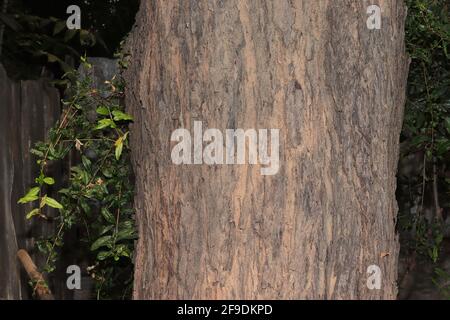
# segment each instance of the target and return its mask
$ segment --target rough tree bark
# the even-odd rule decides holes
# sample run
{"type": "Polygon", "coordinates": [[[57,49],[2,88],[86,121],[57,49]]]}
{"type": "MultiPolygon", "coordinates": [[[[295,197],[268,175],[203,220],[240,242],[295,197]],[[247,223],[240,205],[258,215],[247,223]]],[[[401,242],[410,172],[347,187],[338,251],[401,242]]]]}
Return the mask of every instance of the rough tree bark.
{"type": "Polygon", "coordinates": [[[398,142],[402,121],[408,63],[404,45],[404,22],[406,11],[402,0],[347,0],[207,1],[149,0],[142,2],[135,27],[129,38],[128,47],[132,55],[130,67],[125,75],[127,80],[127,106],[135,118],[131,138],[137,190],[135,201],[139,238],[136,251],[134,298],[139,299],[294,299],[298,298],[333,299],[391,299],[396,297],[398,241],[395,230],[397,207],[395,197],[398,142]],[[171,133],[180,126],[192,130],[194,120],[203,121],[204,126],[224,130],[228,128],[280,128],[280,171],[274,176],[262,176],[257,165],[173,165],[171,159],[171,133]],[[382,30],[369,30],[366,25],[368,5],[377,4],[382,8],[382,30]],[[378,265],[382,272],[382,290],[369,290],[366,285],[368,265],[378,265]]]}

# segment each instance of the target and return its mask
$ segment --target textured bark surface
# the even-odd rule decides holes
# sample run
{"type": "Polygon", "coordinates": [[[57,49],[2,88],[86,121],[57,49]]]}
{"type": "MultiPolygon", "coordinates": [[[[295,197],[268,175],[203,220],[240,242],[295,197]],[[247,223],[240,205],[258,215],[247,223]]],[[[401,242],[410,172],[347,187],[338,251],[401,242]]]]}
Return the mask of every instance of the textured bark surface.
{"type": "Polygon", "coordinates": [[[398,241],[395,230],[397,208],[395,196],[399,133],[401,128],[408,63],[404,46],[404,20],[406,11],[402,0],[371,1],[357,0],[201,1],[151,0],[142,2],[136,25],[127,43],[132,55],[131,65],[126,74],[128,88],[127,106],[136,119],[132,129],[133,162],[137,181],[135,204],[140,237],[137,246],[134,299],[195,299],[199,298],[270,299],[280,298],[353,299],[396,298],[398,241]],[[203,121],[204,127],[221,129],[280,128],[280,171],[275,176],[261,176],[259,165],[174,165],[171,161],[171,133],[181,126],[191,131],[195,120],[203,121]],[[382,30],[368,30],[366,9],[371,3],[382,7],[382,30]],[[382,270],[382,290],[369,290],[366,285],[368,265],[377,264],[382,270]]]}

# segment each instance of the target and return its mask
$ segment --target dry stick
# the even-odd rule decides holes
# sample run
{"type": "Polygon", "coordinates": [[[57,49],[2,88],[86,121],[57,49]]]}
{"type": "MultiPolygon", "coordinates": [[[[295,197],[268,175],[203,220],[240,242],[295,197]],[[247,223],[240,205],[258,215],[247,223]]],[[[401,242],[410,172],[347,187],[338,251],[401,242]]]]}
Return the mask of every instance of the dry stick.
{"type": "Polygon", "coordinates": [[[417,225],[419,217],[420,216],[422,216],[424,204],[424,200],[426,183],[426,155],[424,152],[423,165],[422,183],[422,187],[421,202],[420,207],[417,211],[417,217],[414,221],[412,231],[414,238],[416,237],[417,229],[417,225]]]}
{"type": "MultiPolygon", "coordinates": [[[[434,203],[435,207],[435,219],[440,222],[444,221],[443,220],[442,213],[439,202],[438,187],[438,183],[437,179],[438,179],[436,162],[436,158],[437,157],[433,156],[433,183],[432,183],[434,203]]],[[[427,103],[430,103],[431,100],[429,87],[428,85],[426,68],[422,62],[424,81],[426,87],[427,95],[427,103]]],[[[434,114],[432,106],[430,108],[432,120],[431,132],[432,138],[431,144],[431,148],[434,152],[434,114]]]]}
{"type": "Polygon", "coordinates": [[[438,181],[437,167],[436,163],[436,159],[434,156],[433,163],[433,190],[434,202],[436,213],[436,218],[439,222],[443,222],[443,219],[442,210],[440,206],[439,199],[438,181]]]}
{"type": "MultiPolygon", "coordinates": [[[[412,277],[412,273],[416,267],[416,253],[417,247],[413,253],[411,259],[407,263],[406,271],[402,278],[399,281],[399,287],[403,288],[402,293],[399,297],[399,299],[406,299],[406,295],[410,293],[406,289],[410,287],[413,280],[412,277]]],[[[424,152],[423,164],[422,183],[422,187],[421,202],[420,207],[417,211],[417,216],[422,215],[424,204],[424,199],[426,183],[426,155],[424,152]]],[[[414,238],[416,237],[417,229],[418,217],[414,220],[412,231],[414,238]]]]}
{"type": "Polygon", "coordinates": [[[38,270],[36,266],[27,252],[27,251],[21,249],[17,252],[17,256],[27,273],[34,285],[34,291],[37,295],[40,300],[54,300],[54,298],[44,279],[42,274],[38,270]]]}

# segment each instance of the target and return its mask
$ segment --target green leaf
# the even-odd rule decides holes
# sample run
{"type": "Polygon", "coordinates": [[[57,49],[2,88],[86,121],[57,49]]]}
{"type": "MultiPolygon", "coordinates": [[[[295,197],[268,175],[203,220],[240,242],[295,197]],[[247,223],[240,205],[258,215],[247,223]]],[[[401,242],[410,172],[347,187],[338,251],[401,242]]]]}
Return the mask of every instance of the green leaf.
{"type": "Polygon", "coordinates": [[[105,226],[101,229],[100,234],[101,235],[103,235],[108,232],[115,227],[113,226],[115,225],[109,225],[105,226]]]}
{"type": "Polygon", "coordinates": [[[54,35],[55,35],[61,32],[66,26],[66,21],[59,21],[57,22],[56,22],[54,27],[53,34],[54,35]]]}
{"type": "Polygon", "coordinates": [[[68,42],[77,34],[78,30],[76,29],[68,29],[65,33],[64,38],[64,42],[68,42]]]}
{"type": "Polygon", "coordinates": [[[69,195],[70,195],[71,191],[71,189],[65,188],[61,189],[58,191],[58,192],[62,194],[69,195]]]}
{"type": "Polygon", "coordinates": [[[98,121],[98,125],[96,126],[94,130],[99,130],[104,129],[110,127],[114,128],[116,127],[114,121],[110,119],[102,119],[98,121]]]}
{"type": "Polygon", "coordinates": [[[25,196],[19,199],[18,203],[21,204],[27,203],[30,202],[37,200],[39,198],[38,196],[40,189],[40,187],[33,187],[35,188],[31,188],[25,196]]]}
{"type": "Polygon", "coordinates": [[[40,214],[40,210],[37,208],[32,210],[26,215],[26,219],[31,219],[32,217],[40,214]]]}
{"type": "Polygon", "coordinates": [[[79,203],[84,212],[87,216],[90,216],[91,212],[91,208],[86,201],[85,201],[81,199],[80,199],[79,203]]]}
{"type": "Polygon", "coordinates": [[[440,156],[444,155],[446,153],[450,150],[450,140],[448,140],[444,138],[445,139],[440,139],[436,141],[436,147],[437,155],[440,156]]]}
{"type": "Polygon", "coordinates": [[[95,45],[95,36],[87,30],[81,29],[80,32],[80,41],[81,45],[86,46],[91,46],[95,45]]]}
{"type": "Polygon", "coordinates": [[[59,202],[52,198],[47,196],[45,196],[44,199],[44,203],[49,206],[53,208],[59,209],[63,209],[63,207],[59,202]]]}
{"type": "Polygon", "coordinates": [[[417,147],[421,145],[425,142],[427,142],[429,141],[429,137],[427,136],[417,136],[413,138],[411,142],[411,145],[417,147]]]}
{"type": "Polygon", "coordinates": [[[98,253],[97,258],[98,260],[102,261],[111,256],[112,254],[111,252],[103,251],[102,251],[98,253]]]}
{"type": "Polygon", "coordinates": [[[92,162],[87,157],[83,155],[82,157],[82,161],[83,165],[86,169],[89,169],[90,167],[92,162]]]}
{"type": "Polygon", "coordinates": [[[118,161],[122,153],[123,147],[123,137],[119,137],[115,143],[115,156],[118,161]]]}
{"type": "Polygon", "coordinates": [[[122,256],[126,257],[130,257],[130,252],[127,246],[123,244],[116,246],[115,252],[118,256],[118,257],[122,256]]]}
{"type": "Polygon", "coordinates": [[[39,173],[41,174],[35,179],[36,180],[34,181],[40,185],[42,185],[44,182],[45,175],[43,173],[39,173]]]}
{"type": "Polygon", "coordinates": [[[137,236],[134,229],[124,229],[122,230],[121,230],[117,233],[116,238],[117,241],[123,240],[127,240],[136,239],[137,237],[137,236]]]}
{"type": "Polygon", "coordinates": [[[133,117],[132,116],[120,111],[114,110],[116,111],[112,111],[113,116],[115,121],[133,121],[133,117]]]}
{"type": "Polygon", "coordinates": [[[53,178],[49,177],[45,177],[43,180],[43,182],[49,185],[53,185],[55,182],[55,180],[53,178]]]}
{"type": "Polygon", "coordinates": [[[47,196],[45,194],[45,196],[41,198],[39,206],[40,210],[41,209],[46,205],[45,202],[47,196]]]}
{"type": "Polygon", "coordinates": [[[61,60],[58,57],[52,54],[48,53],[46,53],[48,61],[48,62],[52,63],[53,62],[58,62],[61,60]]]}
{"type": "Polygon", "coordinates": [[[111,236],[109,235],[105,236],[103,236],[97,239],[91,246],[91,251],[94,251],[101,247],[106,246],[111,243],[111,236]]]}
{"type": "Polygon", "coordinates": [[[35,155],[39,157],[44,157],[44,152],[43,152],[40,150],[32,148],[30,152],[35,155]]]}
{"type": "Polygon", "coordinates": [[[111,169],[112,168],[105,167],[107,168],[103,168],[102,171],[103,175],[107,178],[111,178],[113,177],[113,173],[111,169]]]}
{"type": "Polygon", "coordinates": [[[109,110],[108,108],[104,106],[101,106],[97,108],[96,111],[98,114],[106,116],[109,115],[109,110]]]}
{"type": "Polygon", "coordinates": [[[59,59],[58,61],[59,65],[64,72],[67,73],[72,72],[73,70],[73,69],[70,65],[63,61],[64,60],[59,59]]]}
{"type": "Polygon", "coordinates": [[[445,123],[447,131],[450,133],[450,117],[449,117],[445,119],[445,123]]]}
{"type": "Polygon", "coordinates": [[[22,31],[23,29],[22,25],[18,22],[16,20],[13,15],[10,14],[0,13],[0,21],[4,22],[3,23],[14,31],[17,32],[22,31]]]}
{"type": "Polygon", "coordinates": [[[101,213],[105,220],[109,223],[114,223],[115,221],[114,217],[113,216],[107,208],[102,208],[101,211],[101,213]]]}

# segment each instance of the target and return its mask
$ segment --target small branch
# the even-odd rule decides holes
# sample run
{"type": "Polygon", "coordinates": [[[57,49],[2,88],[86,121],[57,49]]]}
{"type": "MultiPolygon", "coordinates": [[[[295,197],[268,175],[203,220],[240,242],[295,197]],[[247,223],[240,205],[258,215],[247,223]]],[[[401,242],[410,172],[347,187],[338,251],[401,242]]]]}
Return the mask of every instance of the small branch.
{"type": "Polygon", "coordinates": [[[417,211],[416,214],[416,219],[414,219],[414,221],[412,230],[412,234],[416,239],[417,231],[417,226],[419,218],[422,216],[423,211],[425,194],[426,180],[426,155],[424,152],[423,165],[422,182],[422,186],[421,201],[420,206],[417,211]]]}
{"type": "Polygon", "coordinates": [[[433,195],[435,210],[436,218],[439,222],[443,222],[442,210],[440,206],[439,199],[438,180],[437,167],[436,162],[436,158],[434,158],[433,161],[433,195]]]}
{"type": "Polygon", "coordinates": [[[50,259],[55,247],[57,242],[60,237],[60,236],[65,224],[63,221],[60,226],[54,241],[53,242],[51,249],[49,252],[48,257],[47,255],[46,266],[48,266],[49,265],[50,259]]]}
{"type": "MultiPolygon", "coordinates": [[[[120,217],[120,202],[117,209],[116,221],[114,237],[116,237],[118,232],[119,223],[120,217]]],[[[118,201],[120,201],[121,195],[121,186],[119,189],[118,201]]]]}

